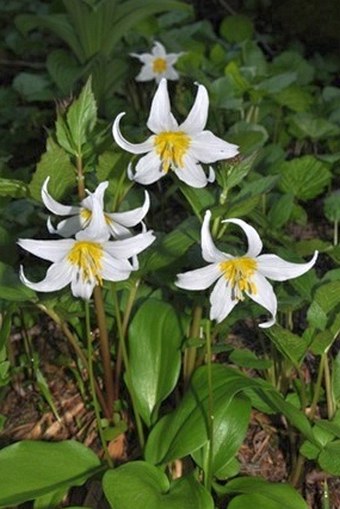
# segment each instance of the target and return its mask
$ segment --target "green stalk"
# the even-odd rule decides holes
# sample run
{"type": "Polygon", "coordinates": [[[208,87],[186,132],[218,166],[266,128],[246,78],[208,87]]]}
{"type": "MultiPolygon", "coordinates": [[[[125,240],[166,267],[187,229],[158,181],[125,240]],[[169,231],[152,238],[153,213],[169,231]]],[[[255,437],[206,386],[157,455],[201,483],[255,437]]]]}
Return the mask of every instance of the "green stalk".
{"type": "Polygon", "coordinates": [[[323,355],[325,356],[324,374],[327,404],[327,408],[328,418],[330,421],[333,417],[335,412],[334,407],[333,397],[332,390],[331,374],[330,373],[329,361],[328,356],[326,351],[323,355]]]}
{"type": "Polygon", "coordinates": [[[318,372],[316,384],[314,389],[314,393],[313,398],[310,409],[309,416],[310,420],[314,420],[315,415],[318,401],[319,401],[320,395],[321,387],[323,376],[324,371],[326,354],[325,353],[321,355],[318,372]]]}
{"type": "Polygon", "coordinates": [[[333,240],[334,247],[338,245],[338,233],[339,227],[338,220],[335,220],[334,223],[333,240]]]}
{"type": "MultiPolygon", "coordinates": [[[[197,347],[189,347],[184,351],[183,374],[184,386],[186,390],[189,383],[196,364],[197,347]]],[[[194,338],[198,338],[200,331],[200,326],[202,315],[202,306],[197,305],[194,307],[193,314],[191,328],[189,337],[194,338]]]]}
{"type": "Polygon", "coordinates": [[[85,323],[87,340],[88,358],[88,373],[89,377],[91,394],[95,413],[98,431],[101,443],[104,451],[105,457],[107,461],[110,468],[112,468],[113,464],[108,451],[102,428],[99,407],[96,395],[95,387],[95,383],[92,358],[93,358],[92,339],[92,335],[90,323],[90,318],[89,305],[88,301],[84,301],[85,313],[85,323]]]}
{"type": "Polygon", "coordinates": [[[214,424],[213,403],[212,371],[212,364],[211,359],[212,355],[211,348],[211,340],[210,321],[207,321],[206,330],[206,342],[207,364],[207,374],[208,396],[208,414],[207,419],[208,435],[208,439],[207,452],[205,464],[205,477],[204,481],[205,487],[209,492],[211,491],[212,479],[212,466],[213,454],[214,432],[213,428],[214,424]]]}

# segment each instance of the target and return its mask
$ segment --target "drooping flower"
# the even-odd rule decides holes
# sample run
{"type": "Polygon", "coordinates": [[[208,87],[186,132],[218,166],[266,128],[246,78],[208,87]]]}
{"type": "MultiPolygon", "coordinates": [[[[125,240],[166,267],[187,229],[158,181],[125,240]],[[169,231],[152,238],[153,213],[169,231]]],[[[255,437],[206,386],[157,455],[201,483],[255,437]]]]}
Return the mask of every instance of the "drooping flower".
{"type": "Polygon", "coordinates": [[[184,289],[193,290],[205,290],[217,281],[217,282],[210,296],[210,319],[219,322],[226,318],[238,302],[244,300],[245,294],[271,313],[271,319],[258,325],[264,329],[275,324],[277,308],[277,300],[272,287],[266,278],[278,281],[283,281],[297,277],[303,274],[313,267],[318,255],[317,250],[309,262],[299,264],[288,262],[273,254],[260,254],[262,247],[262,241],[254,228],[241,219],[230,219],[223,221],[236,224],[241,227],[247,237],[248,243],[248,250],[244,256],[233,256],[220,251],[214,244],[210,233],[209,224],[212,212],[206,211],[201,231],[201,239],[202,255],[205,261],[209,262],[208,266],[184,273],[178,275],[177,286],[184,289]]]}
{"type": "Polygon", "coordinates": [[[151,184],[163,177],[172,169],[180,179],[190,186],[201,189],[214,180],[214,173],[211,167],[208,178],[200,163],[209,164],[219,160],[231,158],[238,154],[238,147],[217,137],[210,131],[204,129],[207,121],[209,102],[207,90],[203,85],[199,85],[194,104],[185,121],[179,125],[171,112],[166,80],[162,78],[152,102],[150,113],[146,126],[154,133],[143,143],[135,144],[128,142],[121,134],[119,124],[124,112],[119,114],[116,118],[113,125],[113,135],[117,144],[125,150],[134,154],[147,154],[137,162],[134,176],[130,165],[129,172],[129,177],[139,183],[146,185],[151,184]]]}
{"type": "Polygon", "coordinates": [[[155,239],[152,230],[123,240],[108,241],[108,236],[102,237],[94,237],[93,232],[97,229],[92,222],[90,229],[78,232],[75,239],[43,240],[19,239],[18,244],[27,251],[43,259],[53,262],[47,271],[46,277],[42,281],[34,283],[27,279],[21,265],[20,270],[21,281],[30,288],[39,292],[49,292],[59,290],[70,284],[73,295],[87,300],[91,297],[94,287],[103,285],[103,280],[114,281],[122,281],[128,279],[132,271],[137,270],[139,266],[129,262],[128,258],[136,259],[136,255],[148,247],[155,239]]]}
{"type": "MultiPolygon", "coordinates": [[[[89,227],[93,217],[94,202],[99,204],[97,213],[103,216],[100,225],[103,235],[107,234],[117,239],[129,238],[132,234],[128,228],[134,227],[141,222],[149,210],[150,204],[150,200],[147,191],[145,191],[145,200],[143,206],[129,211],[110,213],[104,212],[104,193],[110,183],[107,181],[101,182],[93,193],[88,192],[88,196],[81,201],[81,206],[66,206],[54,200],[47,190],[49,180],[49,176],[43,184],[41,193],[43,201],[48,210],[57,215],[62,216],[71,216],[62,221],[54,228],[49,218],[47,226],[50,233],[59,235],[65,238],[71,237],[81,230],[89,227]]],[[[99,226],[98,220],[96,221],[97,227],[99,226]]]]}
{"type": "Polygon", "coordinates": [[[179,80],[178,72],[172,67],[183,53],[171,53],[167,54],[165,48],[161,43],[156,41],[153,46],[151,53],[141,53],[143,54],[130,53],[130,55],[140,60],[144,64],[140,72],[135,79],[138,81],[149,81],[154,79],[158,84],[163,77],[170,80],[179,80]]]}

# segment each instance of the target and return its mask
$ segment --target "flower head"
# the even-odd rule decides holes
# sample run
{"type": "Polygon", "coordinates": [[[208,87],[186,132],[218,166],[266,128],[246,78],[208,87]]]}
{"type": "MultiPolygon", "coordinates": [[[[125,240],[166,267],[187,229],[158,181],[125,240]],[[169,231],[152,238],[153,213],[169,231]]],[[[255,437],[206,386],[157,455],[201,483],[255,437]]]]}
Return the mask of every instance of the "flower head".
{"type": "Polygon", "coordinates": [[[147,53],[140,54],[130,53],[130,55],[140,60],[144,64],[140,72],[136,77],[136,81],[149,81],[154,79],[158,84],[163,77],[170,80],[179,80],[178,72],[172,67],[183,53],[171,53],[167,54],[165,48],[161,43],[156,41],[152,47],[151,54],[147,53]]]}
{"type": "Polygon", "coordinates": [[[62,221],[54,228],[49,218],[47,225],[49,232],[67,238],[72,236],[81,230],[89,227],[93,221],[93,212],[96,204],[97,215],[101,216],[101,221],[96,220],[96,228],[102,229],[101,234],[113,237],[117,239],[123,239],[131,236],[131,232],[128,228],[135,226],[142,221],[149,209],[150,205],[150,200],[147,191],[145,191],[145,200],[143,206],[130,211],[110,213],[104,212],[104,194],[109,184],[107,181],[100,183],[93,193],[88,192],[88,196],[81,201],[81,206],[66,206],[54,200],[48,192],[47,186],[49,181],[49,176],[43,184],[41,193],[43,201],[48,210],[57,215],[62,216],[71,216],[62,221]]]}
{"type": "Polygon", "coordinates": [[[107,235],[103,238],[88,235],[90,230],[78,232],[76,239],[42,240],[20,239],[18,243],[22,248],[43,259],[53,262],[47,271],[46,277],[42,281],[35,283],[27,279],[21,266],[20,271],[20,277],[23,283],[30,288],[39,292],[49,292],[59,290],[70,284],[73,295],[87,300],[91,297],[94,287],[103,285],[103,280],[114,281],[122,281],[128,279],[132,271],[137,270],[138,266],[131,264],[128,258],[135,259],[136,255],[145,249],[155,240],[151,231],[122,240],[107,241],[107,235]]]}
{"type": "Polygon", "coordinates": [[[201,188],[214,180],[214,173],[211,167],[208,178],[200,163],[210,164],[219,160],[231,158],[238,154],[238,147],[217,137],[210,131],[204,130],[208,115],[209,100],[206,88],[202,85],[198,85],[198,90],[194,104],[185,121],[179,125],[171,112],[166,80],[162,78],[152,102],[150,113],[146,126],[154,133],[143,143],[135,144],[128,142],[121,134],[119,124],[124,112],[119,114],[116,118],[113,125],[113,135],[117,144],[125,150],[134,154],[147,154],[139,160],[136,166],[134,176],[130,166],[129,170],[129,177],[139,183],[146,185],[153,183],[166,175],[170,169],[174,171],[180,180],[195,188],[201,188]]]}
{"type": "Polygon", "coordinates": [[[277,309],[277,300],[272,287],[266,278],[278,281],[283,281],[300,276],[313,267],[318,255],[317,251],[308,263],[298,264],[288,262],[273,254],[260,254],[262,247],[262,241],[254,228],[241,219],[230,219],[223,221],[236,224],[241,227],[248,239],[248,249],[245,255],[237,257],[224,253],[217,249],[213,242],[209,228],[211,213],[207,210],[203,223],[201,233],[202,257],[210,264],[206,267],[180,274],[176,283],[178,287],[190,290],[205,290],[217,281],[210,297],[211,308],[210,313],[210,319],[220,322],[229,314],[238,302],[243,300],[247,296],[270,312],[272,316],[270,320],[259,325],[260,327],[265,328],[272,326],[275,322],[277,309]]]}

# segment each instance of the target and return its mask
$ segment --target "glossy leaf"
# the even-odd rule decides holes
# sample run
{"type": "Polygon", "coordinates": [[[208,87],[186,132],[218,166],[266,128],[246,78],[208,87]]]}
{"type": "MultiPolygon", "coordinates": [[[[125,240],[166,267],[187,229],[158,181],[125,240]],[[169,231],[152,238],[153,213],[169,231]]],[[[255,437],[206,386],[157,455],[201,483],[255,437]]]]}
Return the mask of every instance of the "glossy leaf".
{"type": "Polygon", "coordinates": [[[137,400],[139,411],[146,424],[150,426],[157,416],[157,410],[160,404],[174,388],[179,376],[181,361],[181,346],[183,335],[176,312],[170,304],[154,299],[147,299],[138,310],[131,323],[129,330],[129,348],[130,374],[137,400]]]}
{"type": "Polygon", "coordinates": [[[4,448],[0,452],[0,506],[16,505],[52,492],[83,484],[86,480],[98,470],[100,462],[96,455],[89,449],[76,441],[67,441],[55,443],[36,441],[22,441],[4,448]]]}
{"type": "Polygon", "coordinates": [[[106,472],[103,479],[103,489],[106,497],[112,509],[155,509],[214,509],[213,501],[210,495],[200,483],[191,476],[178,479],[170,484],[169,480],[163,471],[147,463],[140,461],[128,463],[113,470],[106,472]]]}

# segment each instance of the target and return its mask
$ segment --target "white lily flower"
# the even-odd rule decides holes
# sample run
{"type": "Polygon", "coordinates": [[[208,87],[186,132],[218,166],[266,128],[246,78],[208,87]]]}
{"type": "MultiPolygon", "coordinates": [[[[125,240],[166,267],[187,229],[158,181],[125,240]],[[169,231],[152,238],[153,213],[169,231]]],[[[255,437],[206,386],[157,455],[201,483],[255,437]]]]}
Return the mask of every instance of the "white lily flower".
{"type": "MultiPolygon", "coordinates": [[[[129,238],[132,234],[128,228],[133,227],[142,221],[149,209],[150,205],[150,199],[146,190],[145,193],[145,200],[142,206],[130,211],[110,213],[104,212],[104,193],[110,183],[107,181],[100,183],[93,193],[87,192],[88,196],[81,201],[81,206],[67,206],[55,201],[48,192],[47,186],[49,181],[49,176],[43,184],[41,193],[43,201],[48,210],[57,215],[70,217],[62,221],[54,228],[49,218],[47,226],[50,233],[59,235],[65,238],[69,238],[81,230],[88,228],[93,220],[94,203],[98,203],[97,214],[102,215],[102,220],[100,224],[96,223],[96,228],[101,227],[103,235],[111,236],[117,239],[129,238]]],[[[99,235],[97,230],[96,235],[99,235]]]]}
{"type": "Polygon", "coordinates": [[[165,48],[161,43],[156,41],[153,46],[151,53],[141,53],[143,54],[130,53],[130,56],[137,58],[144,64],[140,72],[135,79],[138,81],[149,81],[154,79],[158,84],[163,77],[170,80],[179,80],[178,72],[172,67],[183,53],[171,53],[167,54],[165,48]]]}
{"type": "Polygon", "coordinates": [[[204,130],[208,115],[209,100],[206,88],[202,85],[198,85],[198,90],[194,104],[185,121],[179,125],[171,112],[166,80],[162,78],[152,102],[150,113],[146,126],[154,133],[143,143],[135,144],[128,142],[121,134],[119,124],[124,112],[119,114],[116,118],[113,125],[113,136],[117,144],[125,150],[134,154],[148,153],[137,162],[134,176],[130,166],[129,177],[139,183],[146,185],[151,184],[163,177],[172,169],[180,179],[190,186],[197,188],[205,187],[208,182],[214,181],[214,173],[211,167],[209,177],[206,176],[200,163],[208,164],[223,159],[232,158],[238,154],[238,147],[217,137],[210,131],[204,130]]]}
{"type": "Polygon", "coordinates": [[[209,227],[211,212],[207,210],[201,230],[201,237],[202,255],[205,261],[209,262],[209,266],[177,275],[178,280],[175,284],[181,288],[191,290],[205,290],[217,281],[210,297],[211,308],[210,313],[210,319],[219,322],[226,318],[239,301],[244,300],[244,294],[263,307],[271,313],[271,319],[258,325],[263,328],[267,328],[275,324],[277,308],[277,300],[272,287],[266,278],[278,281],[283,281],[300,276],[313,267],[318,255],[317,251],[308,263],[297,264],[288,262],[273,254],[260,254],[262,247],[262,241],[254,228],[241,219],[230,219],[223,221],[236,224],[242,228],[248,240],[248,249],[245,255],[237,257],[224,253],[217,249],[213,242],[209,227]]]}
{"type": "MultiPolygon", "coordinates": [[[[28,287],[39,292],[49,292],[59,290],[70,284],[73,295],[87,300],[91,297],[94,287],[103,285],[103,280],[114,281],[122,281],[128,279],[132,271],[138,268],[129,262],[128,258],[135,258],[137,254],[147,248],[155,239],[152,231],[144,233],[122,240],[107,241],[107,237],[100,238],[88,235],[89,230],[79,232],[74,239],[44,240],[19,239],[18,244],[27,251],[43,259],[53,262],[47,271],[46,277],[42,281],[34,283],[27,279],[21,265],[20,270],[20,279],[28,287]]],[[[92,231],[96,228],[91,224],[92,231]]]]}

